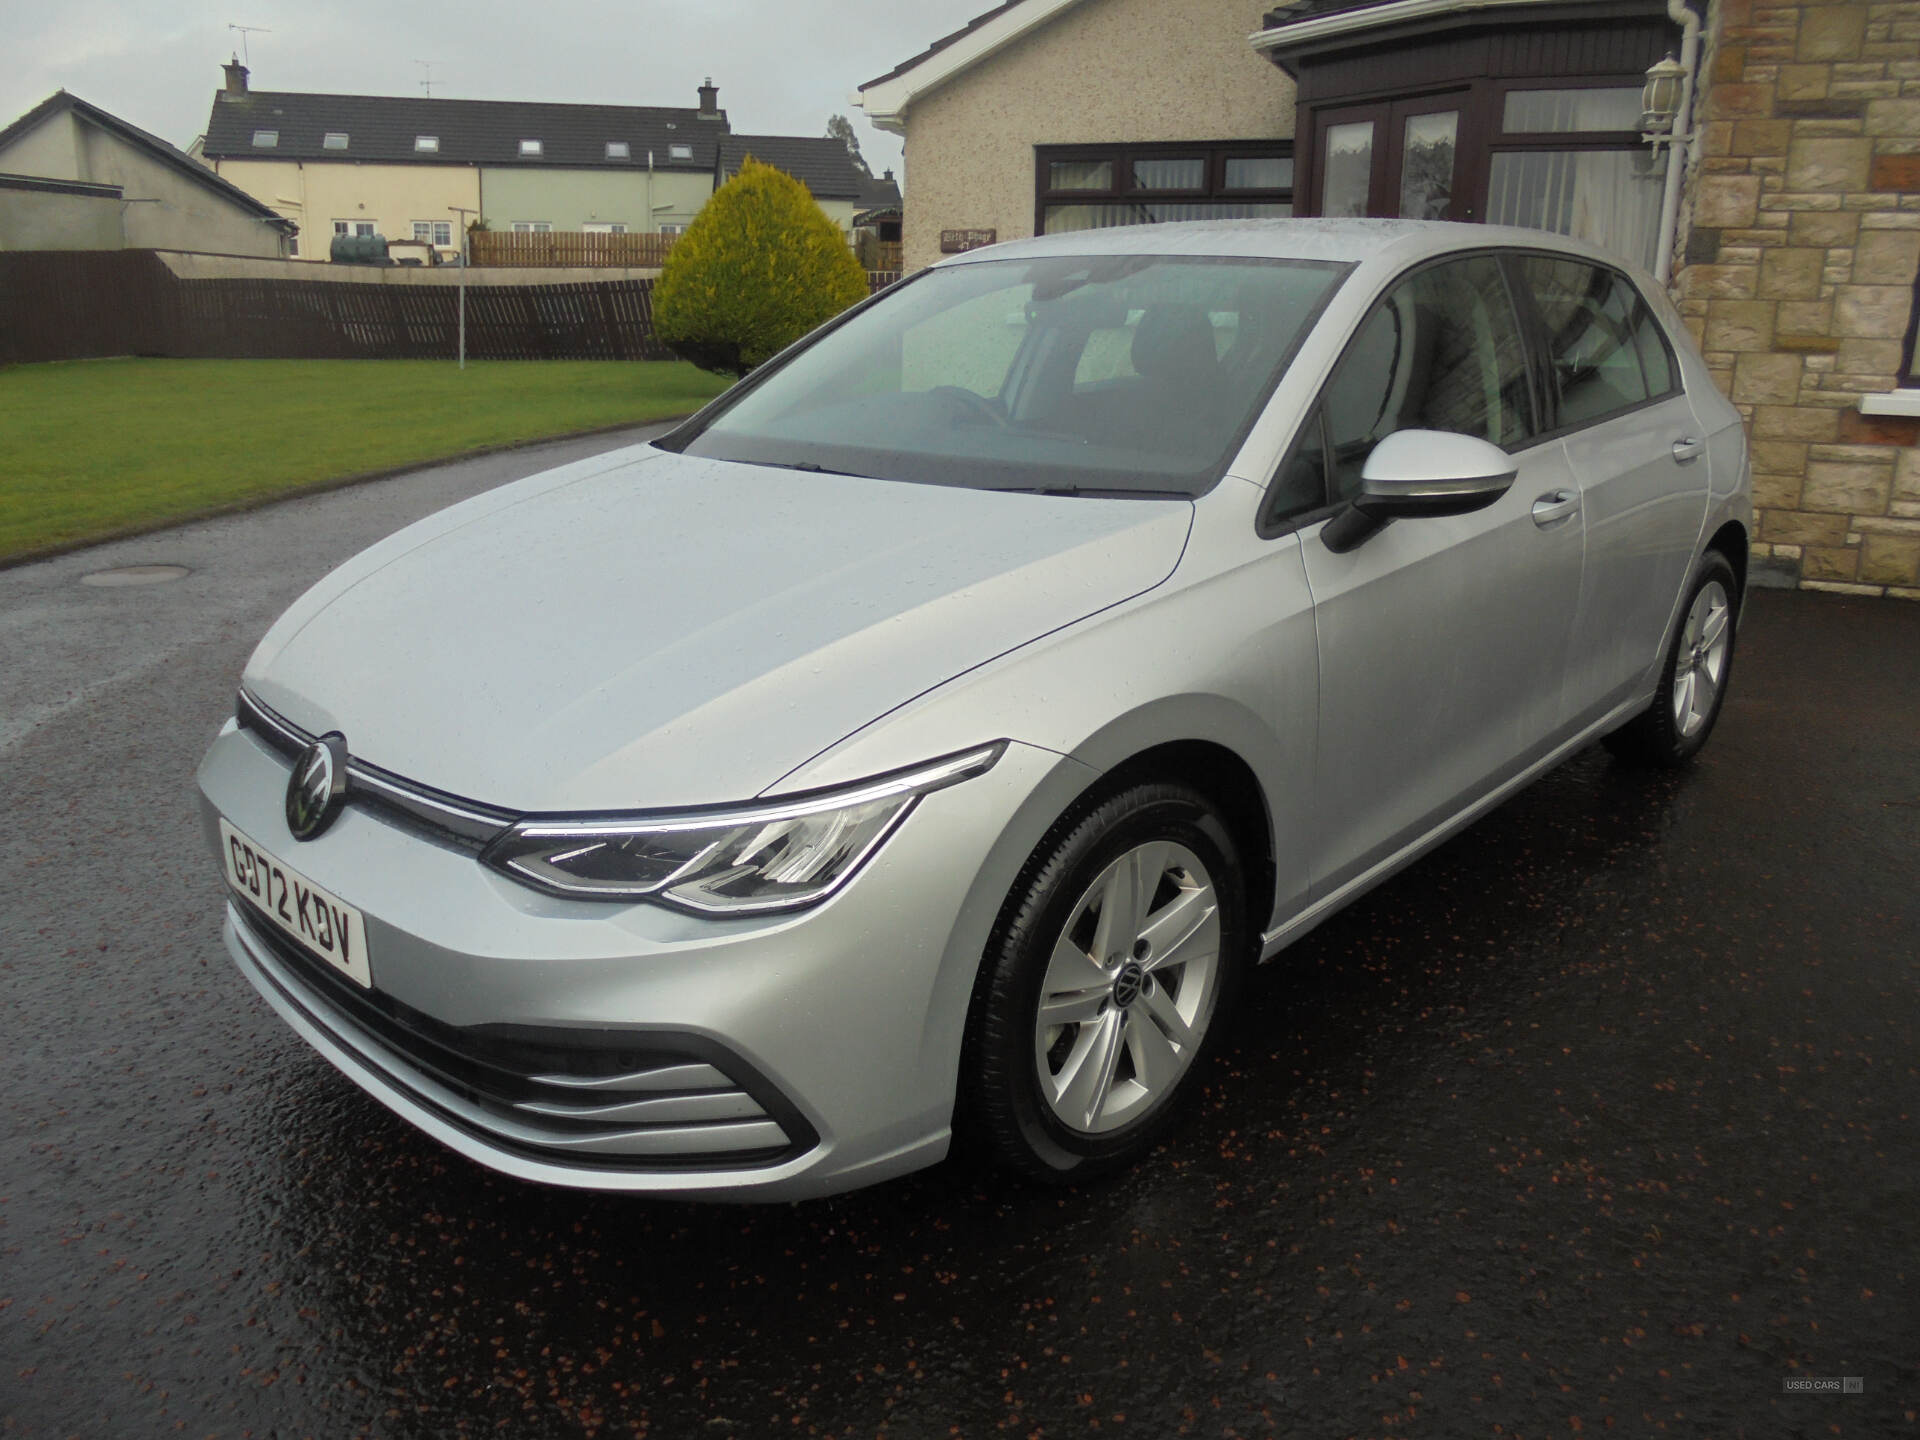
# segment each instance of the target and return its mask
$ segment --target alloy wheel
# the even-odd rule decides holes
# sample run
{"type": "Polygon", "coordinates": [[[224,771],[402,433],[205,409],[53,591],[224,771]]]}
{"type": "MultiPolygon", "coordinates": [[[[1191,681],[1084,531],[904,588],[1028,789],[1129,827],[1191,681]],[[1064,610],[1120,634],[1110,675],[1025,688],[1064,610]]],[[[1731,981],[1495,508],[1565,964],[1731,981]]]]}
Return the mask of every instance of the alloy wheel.
{"type": "Polygon", "coordinates": [[[1674,727],[1680,738],[1690,737],[1711,719],[1724,681],[1730,645],[1731,611],[1727,592],[1718,580],[1709,580],[1695,597],[1683,630],[1671,693],[1674,727]]]}
{"type": "Polygon", "coordinates": [[[1054,946],[1043,979],[1034,1029],[1033,1052],[1042,1096],[1060,1124],[1082,1135],[1104,1134],[1143,1117],[1170,1095],[1199,1050],[1215,1008],[1220,978],[1221,918],[1213,881],[1195,852],[1173,841],[1153,841],[1125,851],[1098,875],[1079,898],[1054,946]]]}

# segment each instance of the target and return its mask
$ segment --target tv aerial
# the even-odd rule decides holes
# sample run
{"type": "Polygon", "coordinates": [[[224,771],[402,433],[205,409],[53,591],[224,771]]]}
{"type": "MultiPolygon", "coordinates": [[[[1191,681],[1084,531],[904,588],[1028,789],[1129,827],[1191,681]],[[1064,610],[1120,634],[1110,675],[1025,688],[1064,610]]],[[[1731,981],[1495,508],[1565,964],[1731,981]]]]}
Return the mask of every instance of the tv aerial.
{"type": "Polygon", "coordinates": [[[248,43],[248,38],[251,33],[272,33],[268,27],[249,26],[236,24],[230,22],[227,27],[231,31],[239,32],[242,37],[242,62],[250,66],[250,55],[248,43]]]}
{"type": "Polygon", "coordinates": [[[441,62],[420,59],[416,59],[412,62],[423,67],[423,78],[418,82],[425,91],[428,98],[431,98],[433,81],[431,73],[433,66],[441,62]]]}

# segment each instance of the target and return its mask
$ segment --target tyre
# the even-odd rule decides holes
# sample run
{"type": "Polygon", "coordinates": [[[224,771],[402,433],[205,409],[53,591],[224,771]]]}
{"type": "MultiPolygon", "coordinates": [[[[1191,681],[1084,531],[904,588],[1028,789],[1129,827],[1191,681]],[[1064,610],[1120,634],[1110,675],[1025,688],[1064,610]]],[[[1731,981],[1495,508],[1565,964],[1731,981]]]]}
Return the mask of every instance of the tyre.
{"type": "Polygon", "coordinates": [[[1154,783],[1133,785],[1058,823],[1023,869],[994,929],[975,991],[963,1060],[960,1126],[998,1163],[1038,1179],[1065,1182],[1124,1165],[1148,1150],[1196,1088],[1196,1076],[1227,1021],[1247,950],[1243,867],[1229,828],[1206,798],[1182,785],[1154,783]]]}
{"type": "Polygon", "coordinates": [[[1618,757],[1631,762],[1671,768],[1687,762],[1704,746],[1718,717],[1730,676],[1738,615],[1738,583],[1729,562],[1717,552],[1709,551],[1701,562],[1687,596],[1680,626],[1665,659],[1655,697],[1648,709],[1605,738],[1606,745],[1618,757]]]}

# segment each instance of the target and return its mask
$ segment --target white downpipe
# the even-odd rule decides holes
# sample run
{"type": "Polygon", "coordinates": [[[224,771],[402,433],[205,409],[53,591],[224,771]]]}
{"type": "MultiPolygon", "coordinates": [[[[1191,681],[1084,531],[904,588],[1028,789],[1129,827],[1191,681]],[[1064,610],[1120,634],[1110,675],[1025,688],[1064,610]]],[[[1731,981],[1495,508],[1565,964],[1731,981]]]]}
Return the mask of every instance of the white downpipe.
{"type": "Polygon", "coordinates": [[[1678,108],[1671,134],[1654,270],[1655,277],[1663,287],[1670,281],[1681,185],[1693,139],[1691,112],[1699,50],[1699,18],[1684,0],[1667,0],[1668,16],[1682,27],[1683,35],[1679,62],[1684,71],[1678,108]]]}

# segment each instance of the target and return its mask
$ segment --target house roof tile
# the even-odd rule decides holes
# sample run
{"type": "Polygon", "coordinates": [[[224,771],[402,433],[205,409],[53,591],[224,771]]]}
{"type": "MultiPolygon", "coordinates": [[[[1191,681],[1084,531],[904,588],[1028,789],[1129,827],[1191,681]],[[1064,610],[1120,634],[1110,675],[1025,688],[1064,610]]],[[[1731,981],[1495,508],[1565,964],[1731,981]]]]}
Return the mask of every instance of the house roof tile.
{"type": "Polygon", "coordinates": [[[207,128],[205,152],[212,159],[266,158],[311,161],[361,161],[563,168],[646,169],[650,151],[656,170],[713,171],[720,141],[729,133],[724,109],[715,120],[687,108],[250,91],[240,94],[217,92],[207,128]],[[543,152],[537,159],[521,157],[521,140],[540,140],[543,152]],[[347,149],[327,149],[323,142],[328,132],[348,135],[347,149]],[[277,143],[270,148],[253,145],[255,131],[276,131],[277,143]],[[609,160],[606,147],[613,140],[627,143],[627,158],[609,160]],[[437,136],[438,148],[429,154],[416,149],[416,136],[437,136]],[[690,158],[673,159],[670,145],[688,145],[690,158]]]}
{"type": "Polygon", "coordinates": [[[867,207],[899,202],[898,187],[890,180],[876,180],[862,172],[841,140],[831,137],[803,137],[728,135],[721,144],[720,171],[723,178],[737,172],[742,159],[748,156],[781,170],[804,183],[816,199],[848,200],[867,207]]]}

